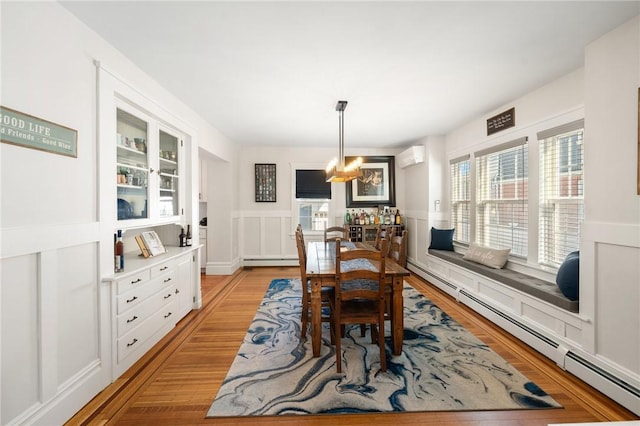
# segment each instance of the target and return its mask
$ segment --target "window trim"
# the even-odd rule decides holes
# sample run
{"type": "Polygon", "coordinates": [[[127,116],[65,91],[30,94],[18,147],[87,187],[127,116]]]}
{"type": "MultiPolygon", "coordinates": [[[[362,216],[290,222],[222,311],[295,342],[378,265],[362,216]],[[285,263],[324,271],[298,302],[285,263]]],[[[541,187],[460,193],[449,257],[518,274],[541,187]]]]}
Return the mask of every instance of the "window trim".
{"type": "MultiPolygon", "coordinates": [[[[323,170],[326,168],[326,164],[314,163],[290,163],[291,213],[291,235],[294,235],[297,226],[299,222],[299,202],[296,196],[296,170],[323,170]]],[[[334,226],[336,189],[333,182],[331,190],[332,198],[328,200],[329,207],[328,216],[328,227],[334,226]]],[[[310,235],[323,235],[323,231],[319,231],[305,230],[305,234],[310,235]]],[[[322,199],[316,199],[313,201],[319,201],[322,199]]]]}

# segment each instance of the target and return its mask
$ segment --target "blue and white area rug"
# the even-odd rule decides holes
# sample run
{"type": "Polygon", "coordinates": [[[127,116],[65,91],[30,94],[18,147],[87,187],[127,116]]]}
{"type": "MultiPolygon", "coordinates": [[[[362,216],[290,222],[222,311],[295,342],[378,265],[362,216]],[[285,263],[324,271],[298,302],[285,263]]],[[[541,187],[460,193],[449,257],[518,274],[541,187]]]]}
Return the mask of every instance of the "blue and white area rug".
{"type": "Polygon", "coordinates": [[[390,340],[387,336],[387,372],[380,372],[378,346],[372,344],[369,331],[361,338],[359,326],[349,327],[343,341],[343,374],[337,374],[335,367],[335,347],[331,345],[328,324],[323,325],[323,343],[320,357],[313,359],[310,332],[305,341],[300,341],[301,289],[300,279],[278,279],[271,283],[230,369],[206,417],[299,414],[482,410],[560,408],[558,403],[430,301],[406,283],[404,287],[404,336],[403,353],[399,356],[391,356],[390,340]]]}

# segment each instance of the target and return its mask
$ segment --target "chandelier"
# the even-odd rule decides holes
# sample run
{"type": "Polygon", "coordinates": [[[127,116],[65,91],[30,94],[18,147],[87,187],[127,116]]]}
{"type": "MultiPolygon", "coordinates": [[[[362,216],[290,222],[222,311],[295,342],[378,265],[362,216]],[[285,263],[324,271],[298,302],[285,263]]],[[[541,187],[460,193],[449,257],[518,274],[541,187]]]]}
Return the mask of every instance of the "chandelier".
{"type": "Polygon", "coordinates": [[[336,109],[339,113],[339,160],[334,158],[327,166],[326,171],[326,182],[348,182],[362,176],[361,168],[362,160],[360,157],[345,166],[344,146],[344,111],[348,101],[337,101],[336,109]]]}

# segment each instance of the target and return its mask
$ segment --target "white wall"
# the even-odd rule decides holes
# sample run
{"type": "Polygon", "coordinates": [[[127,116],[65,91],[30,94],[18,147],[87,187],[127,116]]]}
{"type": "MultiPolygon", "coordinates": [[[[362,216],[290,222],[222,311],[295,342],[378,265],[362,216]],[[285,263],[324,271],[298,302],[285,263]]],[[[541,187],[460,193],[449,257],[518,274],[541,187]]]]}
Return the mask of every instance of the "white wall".
{"type": "Polygon", "coordinates": [[[640,197],[637,193],[638,129],[638,89],[640,85],[640,18],[635,18],[591,44],[585,52],[585,134],[588,138],[585,143],[585,220],[581,245],[581,296],[584,288],[587,297],[586,314],[593,318],[593,326],[585,350],[606,360],[620,376],[639,383],[640,371],[640,197]]]}
{"type": "MultiPolygon", "coordinates": [[[[570,350],[636,389],[640,388],[640,196],[636,194],[637,174],[638,88],[640,84],[640,27],[638,17],[591,44],[586,51],[584,67],[471,121],[446,136],[446,152],[438,158],[437,153],[428,165],[441,161],[443,167],[448,167],[448,160],[524,136],[528,136],[530,153],[538,149],[536,132],[585,117],[585,221],[582,228],[580,281],[580,317],[582,328],[570,350]],[[486,118],[515,106],[517,126],[486,137],[486,118]]],[[[592,385],[611,396],[635,412],[640,413],[638,400],[572,360],[568,360],[566,367],[592,385]]],[[[529,179],[537,180],[537,164],[533,156],[529,169],[529,179]]],[[[537,191],[530,187],[530,205],[537,209],[537,191]]],[[[537,253],[536,241],[529,242],[529,253],[537,253]]],[[[427,268],[418,258],[417,267],[427,268]]],[[[450,208],[447,202],[442,209],[450,208]]]]}
{"type": "MultiPolygon", "coordinates": [[[[0,393],[0,424],[20,423],[62,424],[111,381],[108,291],[99,278],[113,272],[103,265],[112,265],[112,241],[102,235],[112,235],[116,221],[103,218],[101,207],[113,200],[101,200],[98,166],[96,68],[93,60],[98,60],[146,97],[189,126],[194,142],[223,160],[232,160],[236,150],[228,140],[137,68],[56,2],[1,2],[1,69],[2,105],[47,120],[78,130],[78,157],[73,158],[0,143],[1,183],[1,229],[0,347],[2,387],[0,393]]],[[[231,190],[220,197],[220,204],[233,205],[231,190]]]]}
{"type": "MultiPolygon", "coordinates": [[[[238,208],[234,215],[238,218],[239,257],[243,258],[260,259],[293,259],[297,257],[293,235],[295,224],[292,224],[292,195],[295,191],[292,179],[292,167],[301,165],[323,169],[330,160],[338,155],[337,148],[302,148],[280,147],[253,147],[241,147],[238,164],[238,182],[240,190],[238,194],[238,208]],[[254,163],[276,163],[277,194],[275,203],[256,203],[254,193],[254,163]]],[[[341,224],[346,210],[345,183],[333,183],[332,188],[332,196],[335,214],[334,223],[341,224]]],[[[401,150],[358,149],[345,147],[345,156],[395,155],[401,150]]],[[[405,185],[404,171],[396,167],[395,173],[396,183],[396,205],[402,210],[407,199],[402,189],[405,185]]]]}

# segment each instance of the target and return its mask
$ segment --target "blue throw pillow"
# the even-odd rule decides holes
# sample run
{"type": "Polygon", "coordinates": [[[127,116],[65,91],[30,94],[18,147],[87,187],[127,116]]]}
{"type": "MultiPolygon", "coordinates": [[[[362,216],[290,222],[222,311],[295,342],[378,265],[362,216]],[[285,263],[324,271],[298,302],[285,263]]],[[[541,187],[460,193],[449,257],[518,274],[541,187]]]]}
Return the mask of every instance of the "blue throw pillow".
{"type": "Polygon", "coordinates": [[[556,282],[559,288],[564,295],[571,300],[579,300],[579,251],[575,251],[568,254],[566,258],[561,265],[556,276],[556,282]]]}
{"type": "Polygon", "coordinates": [[[434,249],[441,250],[454,251],[453,242],[453,236],[455,229],[438,229],[431,227],[431,241],[429,249],[434,249]]]}

